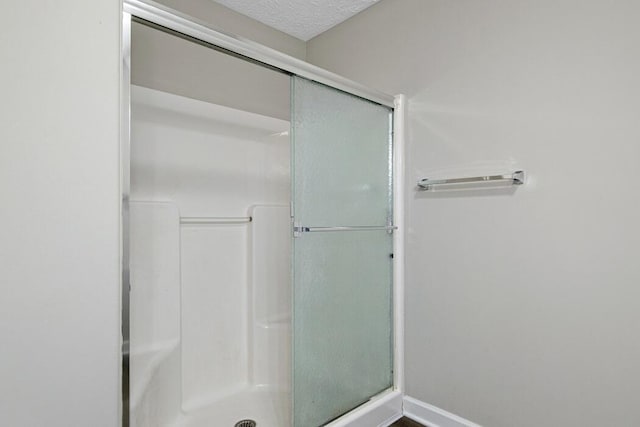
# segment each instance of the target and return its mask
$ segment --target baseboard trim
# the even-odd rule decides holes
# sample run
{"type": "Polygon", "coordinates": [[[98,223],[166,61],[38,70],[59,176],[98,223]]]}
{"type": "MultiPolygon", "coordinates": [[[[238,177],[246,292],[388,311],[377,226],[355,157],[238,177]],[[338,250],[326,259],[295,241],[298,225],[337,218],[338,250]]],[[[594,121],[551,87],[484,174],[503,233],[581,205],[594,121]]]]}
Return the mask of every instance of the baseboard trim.
{"type": "Polygon", "coordinates": [[[404,416],[429,427],[482,427],[477,424],[439,408],[408,396],[404,396],[403,401],[403,412],[404,416]]]}
{"type": "Polygon", "coordinates": [[[368,402],[330,423],[324,427],[386,427],[403,416],[403,401],[402,392],[395,390],[388,390],[373,398],[368,402]]]}

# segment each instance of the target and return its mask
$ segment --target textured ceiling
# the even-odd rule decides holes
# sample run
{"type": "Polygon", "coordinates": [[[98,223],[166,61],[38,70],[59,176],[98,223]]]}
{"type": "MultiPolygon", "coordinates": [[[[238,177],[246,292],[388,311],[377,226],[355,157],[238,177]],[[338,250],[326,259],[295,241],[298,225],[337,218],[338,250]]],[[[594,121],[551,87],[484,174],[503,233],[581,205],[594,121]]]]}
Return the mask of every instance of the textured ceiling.
{"type": "Polygon", "coordinates": [[[308,40],[340,23],[377,2],[379,0],[213,0],[218,3],[304,41],[308,40]]]}

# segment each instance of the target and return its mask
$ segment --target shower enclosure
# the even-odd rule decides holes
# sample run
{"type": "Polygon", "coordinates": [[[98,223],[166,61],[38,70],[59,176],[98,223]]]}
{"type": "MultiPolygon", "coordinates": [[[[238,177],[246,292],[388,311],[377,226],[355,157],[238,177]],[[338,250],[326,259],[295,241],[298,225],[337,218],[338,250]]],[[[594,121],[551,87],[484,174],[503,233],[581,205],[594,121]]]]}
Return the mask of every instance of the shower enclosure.
{"type": "MultiPolygon", "coordinates": [[[[152,2],[125,1],[124,25],[123,162],[123,426],[231,426],[286,427],[386,425],[401,415],[402,369],[402,301],[401,170],[402,106],[389,97],[277,52],[220,32],[152,2]],[[185,49],[199,49],[197,57],[208,57],[219,73],[223,66],[252,68],[245,74],[264,73],[286,102],[225,98],[221,90],[190,92],[171,80],[185,75],[160,75],[157,87],[139,76],[153,71],[137,65],[143,48],[147,35],[185,49]]],[[[205,78],[200,87],[216,86],[205,78]]]]}

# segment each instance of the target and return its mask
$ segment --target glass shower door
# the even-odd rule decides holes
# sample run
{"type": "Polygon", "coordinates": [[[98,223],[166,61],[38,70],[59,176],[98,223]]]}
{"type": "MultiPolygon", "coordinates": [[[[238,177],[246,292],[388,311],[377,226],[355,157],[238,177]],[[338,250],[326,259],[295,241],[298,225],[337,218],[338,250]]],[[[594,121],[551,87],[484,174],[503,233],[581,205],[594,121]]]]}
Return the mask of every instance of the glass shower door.
{"type": "Polygon", "coordinates": [[[391,109],[303,78],[295,76],[292,81],[293,200],[292,211],[294,226],[293,251],[293,423],[295,427],[311,427],[323,425],[365,402],[374,395],[392,386],[393,347],[392,332],[392,204],[391,109]]]}

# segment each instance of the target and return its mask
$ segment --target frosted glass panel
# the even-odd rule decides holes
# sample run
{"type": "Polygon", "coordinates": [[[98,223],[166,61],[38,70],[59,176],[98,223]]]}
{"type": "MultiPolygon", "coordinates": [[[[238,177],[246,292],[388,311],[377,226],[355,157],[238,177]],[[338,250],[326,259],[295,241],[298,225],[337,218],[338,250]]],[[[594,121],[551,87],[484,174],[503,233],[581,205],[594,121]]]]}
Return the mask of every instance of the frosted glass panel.
{"type": "MultiPolygon", "coordinates": [[[[365,402],[374,395],[392,386],[392,235],[384,230],[304,232],[293,240],[293,277],[294,281],[293,312],[293,418],[295,427],[317,427],[325,424],[365,402]]],[[[390,113],[387,108],[298,77],[293,77],[293,187],[294,222],[303,227],[385,226],[391,218],[390,113]]]]}
{"type": "Polygon", "coordinates": [[[320,426],[350,410],[392,385],[391,302],[391,238],[386,231],[311,233],[295,239],[295,250],[294,361],[294,418],[296,427],[320,426]]]}
{"type": "Polygon", "coordinates": [[[297,221],[312,226],[386,225],[390,211],[390,123],[391,111],[388,107],[382,106],[299,77],[294,77],[292,120],[294,147],[294,213],[297,221]]]}

